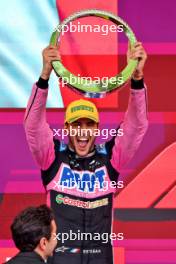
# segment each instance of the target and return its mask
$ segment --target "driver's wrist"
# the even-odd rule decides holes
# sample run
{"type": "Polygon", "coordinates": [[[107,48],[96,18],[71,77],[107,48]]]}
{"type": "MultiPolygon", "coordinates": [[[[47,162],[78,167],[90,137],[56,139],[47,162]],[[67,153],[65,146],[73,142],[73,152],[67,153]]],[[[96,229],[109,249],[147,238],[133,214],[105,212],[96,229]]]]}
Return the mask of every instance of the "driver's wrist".
{"type": "Polygon", "coordinates": [[[141,72],[136,71],[133,75],[132,78],[133,79],[137,81],[140,80],[142,80],[144,77],[143,71],[139,71],[141,72]]]}
{"type": "Polygon", "coordinates": [[[45,80],[48,80],[50,78],[51,72],[53,70],[47,70],[43,69],[40,75],[41,78],[45,80]]]}
{"type": "Polygon", "coordinates": [[[36,83],[37,87],[41,88],[42,89],[47,89],[48,87],[48,83],[49,79],[46,79],[48,80],[41,78],[43,77],[39,77],[38,81],[36,83]]]}
{"type": "Polygon", "coordinates": [[[132,78],[131,81],[131,88],[137,90],[143,89],[145,87],[144,83],[144,79],[143,78],[139,80],[136,80],[132,78]]]}

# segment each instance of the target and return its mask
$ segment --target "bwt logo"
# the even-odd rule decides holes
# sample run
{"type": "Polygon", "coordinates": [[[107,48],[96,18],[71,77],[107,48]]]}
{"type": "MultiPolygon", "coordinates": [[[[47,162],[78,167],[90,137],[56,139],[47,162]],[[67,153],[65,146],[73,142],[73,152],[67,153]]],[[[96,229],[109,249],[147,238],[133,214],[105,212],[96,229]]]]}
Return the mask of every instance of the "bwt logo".
{"type": "Polygon", "coordinates": [[[73,189],[75,188],[80,191],[87,192],[93,192],[97,189],[96,188],[101,191],[101,190],[105,190],[104,189],[105,178],[107,175],[105,167],[101,167],[101,168],[96,170],[94,173],[89,171],[75,171],[70,169],[72,168],[65,166],[63,166],[60,176],[60,181],[57,185],[59,188],[59,186],[64,189],[65,188],[73,189]]]}

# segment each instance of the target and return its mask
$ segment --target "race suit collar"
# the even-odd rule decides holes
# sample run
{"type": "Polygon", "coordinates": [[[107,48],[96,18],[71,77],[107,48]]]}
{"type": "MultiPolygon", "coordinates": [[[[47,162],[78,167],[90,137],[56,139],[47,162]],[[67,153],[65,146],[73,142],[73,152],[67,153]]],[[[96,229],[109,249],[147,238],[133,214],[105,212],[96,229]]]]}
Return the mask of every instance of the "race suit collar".
{"type": "Polygon", "coordinates": [[[81,156],[77,155],[74,149],[72,148],[71,147],[68,143],[68,149],[73,153],[74,153],[76,158],[81,158],[79,159],[83,158],[82,159],[90,157],[94,155],[95,155],[96,150],[95,147],[95,145],[93,149],[93,150],[89,152],[86,156],[81,156]]]}

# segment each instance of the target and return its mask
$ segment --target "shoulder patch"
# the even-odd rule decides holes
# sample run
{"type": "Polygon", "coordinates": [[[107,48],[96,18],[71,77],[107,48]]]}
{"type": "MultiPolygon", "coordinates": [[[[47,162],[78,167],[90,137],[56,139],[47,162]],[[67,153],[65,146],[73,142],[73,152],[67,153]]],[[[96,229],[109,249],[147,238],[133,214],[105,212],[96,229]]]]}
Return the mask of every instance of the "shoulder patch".
{"type": "Polygon", "coordinates": [[[67,148],[67,144],[65,144],[62,140],[60,143],[59,151],[61,152],[63,151],[67,148]]]}
{"type": "Polygon", "coordinates": [[[96,145],[96,149],[99,154],[105,154],[106,156],[107,153],[105,145],[105,143],[101,144],[96,145]]]}

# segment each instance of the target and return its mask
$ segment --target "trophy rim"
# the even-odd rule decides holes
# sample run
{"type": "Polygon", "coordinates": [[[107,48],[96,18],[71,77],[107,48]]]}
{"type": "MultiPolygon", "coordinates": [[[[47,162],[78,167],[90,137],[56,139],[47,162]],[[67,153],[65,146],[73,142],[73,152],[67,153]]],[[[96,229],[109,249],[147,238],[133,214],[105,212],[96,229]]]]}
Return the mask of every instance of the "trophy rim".
{"type": "MultiPolygon", "coordinates": [[[[75,81],[74,84],[68,82],[69,86],[81,93],[86,97],[99,98],[105,97],[105,94],[124,87],[131,77],[137,66],[138,60],[130,59],[128,63],[124,69],[119,73],[117,75],[113,76],[108,79],[108,83],[105,88],[101,83],[98,84],[94,81],[89,82],[87,79],[86,84],[82,77],[79,77],[73,74],[65,68],[61,61],[53,61],[52,64],[54,70],[57,76],[62,78],[62,79],[66,78],[70,80],[74,78],[75,81]],[[116,80],[112,85],[112,79],[116,80]],[[119,84],[119,78],[121,78],[121,82],[119,84]]],[[[66,18],[60,23],[58,25],[52,34],[50,41],[50,44],[57,46],[59,42],[61,33],[64,26],[73,21],[80,18],[91,16],[101,17],[101,18],[112,21],[115,25],[123,25],[124,30],[123,31],[127,37],[129,41],[131,46],[133,47],[137,40],[135,35],[133,31],[129,25],[120,17],[110,12],[102,10],[96,9],[87,9],[76,12],[72,14],[66,18]]]]}

